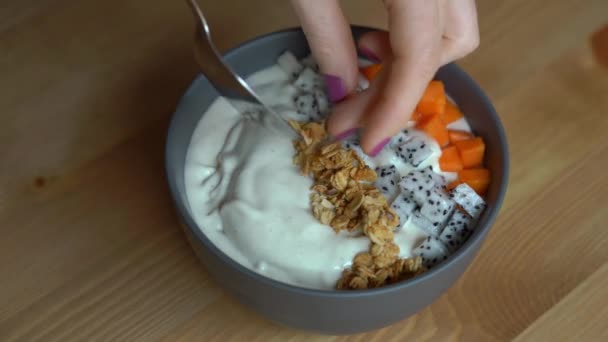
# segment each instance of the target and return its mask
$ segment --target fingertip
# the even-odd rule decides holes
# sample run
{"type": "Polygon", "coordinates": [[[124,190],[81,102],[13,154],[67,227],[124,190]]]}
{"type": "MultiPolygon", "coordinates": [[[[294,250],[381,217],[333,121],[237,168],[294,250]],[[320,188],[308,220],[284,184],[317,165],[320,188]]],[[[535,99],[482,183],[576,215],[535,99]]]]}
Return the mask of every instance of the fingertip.
{"type": "Polygon", "coordinates": [[[343,13],[338,1],[323,1],[293,0],[292,3],[297,14],[313,55],[323,75],[331,75],[341,80],[348,94],[356,88],[358,75],[356,48],[352,36],[350,26],[343,13]]]}
{"type": "Polygon", "coordinates": [[[344,81],[340,77],[327,74],[323,74],[324,78],[326,90],[329,100],[334,104],[339,102],[343,100],[347,96],[349,92],[347,87],[344,81]]]}
{"type": "Polygon", "coordinates": [[[368,112],[372,105],[372,101],[378,92],[378,88],[377,84],[373,84],[368,88],[361,92],[355,93],[348,96],[341,102],[333,106],[332,110],[327,121],[327,128],[330,135],[334,137],[341,134],[346,131],[355,128],[361,128],[363,123],[365,114],[368,112]]]}
{"type": "Polygon", "coordinates": [[[361,133],[360,141],[361,147],[365,153],[373,157],[379,154],[382,150],[388,143],[390,140],[391,134],[384,134],[380,131],[366,128],[364,128],[361,133]]]}
{"type": "Polygon", "coordinates": [[[390,138],[387,137],[387,138],[382,139],[376,144],[374,146],[368,154],[373,157],[376,157],[384,148],[390,141],[390,138]]]}
{"type": "Polygon", "coordinates": [[[352,104],[353,100],[352,98],[348,98],[343,102],[334,106],[327,120],[327,129],[329,134],[336,139],[343,139],[348,133],[358,129],[360,127],[359,123],[361,115],[360,111],[354,110],[356,105],[352,104]]]}

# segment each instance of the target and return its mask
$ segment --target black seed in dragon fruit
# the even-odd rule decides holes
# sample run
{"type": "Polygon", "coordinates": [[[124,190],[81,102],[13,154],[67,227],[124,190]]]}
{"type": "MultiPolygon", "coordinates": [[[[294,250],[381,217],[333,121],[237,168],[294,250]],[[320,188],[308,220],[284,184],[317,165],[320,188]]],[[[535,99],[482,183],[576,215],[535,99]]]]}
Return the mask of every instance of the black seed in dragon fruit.
{"type": "Polygon", "coordinates": [[[414,200],[414,199],[409,196],[409,194],[399,193],[396,198],[392,201],[391,208],[396,212],[400,219],[400,226],[404,224],[409,218],[413,211],[416,209],[417,205],[414,200]]]}
{"type": "Polygon", "coordinates": [[[441,232],[441,228],[433,222],[420,213],[419,208],[410,214],[410,219],[411,223],[426,233],[431,236],[438,237],[441,232]]]}
{"type": "Polygon", "coordinates": [[[290,51],[286,51],[278,57],[277,62],[280,68],[284,71],[289,75],[291,79],[296,79],[301,71],[302,71],[304,67],[290,51]]]}
{"type": "Polygon", "coordinates": [[[423,265],[429,269],[446,260],[450,254],[449,250],[445,247],[441,241],[435,237],[429,236],[418,246],[413,250],[413,254],[421,257],[423,265]]]}
{"type": "Polygon", "coordinates": [[[477,219],[481,214],[485,208],[486,205],[484,200],[468,185],[465,183],[463,183],[454,188],[449,196],[466,211],[473,219],[477,219]]]}
{"type": "Polygon", "coordinates": [[[399,191],[399,184],[398,184],[400,177],[399,173],[394,165],[389,165],[385,166],[376,167],[375,170],[377,175],[377,179],[375,185],[390,203],[398,195],[399,191]]]}
{"type": "Polygon", "coordinates": [[[447,219],[451,216],[455,208],[455,204],[444,190],[439,187],[431,189],[425,203],[421,205],[420,213],[432,223],[433,227],[434,235],[438,236],[441,232],[446,223],[447,219]]]}
{"type": "Polygon", "coordinates": [[[431,190],[436,186],[435,182],[433,178],[428,176],[424,170],[413,170],[409,172],[409,173],[402,177],[399,184],[402,192],[410,195],[414,200],[417,204],[422,205],[426,202],[426,200],[431,193],[431,190]]]}
{"type": "Polygon", "coordinates": [[[322,87],[322,81],[320,76],[316,72],[309,68],[304,68],[298,76],[293,83],[294,86],[299,89],[308,92],[312,92],[314,89],[322,87]]]}
{"type": "Polygon", "coordinates": [[[439,237],[439,240],[452,252],[459,248],[468,238],[472,233],[474,226],[474,221],[466,214],[457,209],[448,221],[446,226],[439,237]]]}
{"type": "Polygon", "coordinates": [[[433,154],[431,147],[427,141],[423,137],[417,136],[413,136],[413,137],[401,145],[395,148],[397,156],[405,162],[410,164],[414,167],[418,167],[425,161],[433,154]]]}

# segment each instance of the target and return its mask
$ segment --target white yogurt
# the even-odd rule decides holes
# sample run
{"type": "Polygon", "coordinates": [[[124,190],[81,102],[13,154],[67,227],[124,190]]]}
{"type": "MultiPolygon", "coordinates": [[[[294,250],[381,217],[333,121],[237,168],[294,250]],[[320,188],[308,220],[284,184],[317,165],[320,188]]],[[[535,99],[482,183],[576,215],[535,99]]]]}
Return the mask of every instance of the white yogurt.
{"type": "MultiPolygon", "coordinates": [[[[209,108],[195,129],[187,155],[185,171],[186,192],[192,216],[199,227],[220,250],[241,264],[263,275],[290,284],[315,289],[333,289],[344,268],[350,267],[353,258],[357,253],[368,250],[370,240],[364,236],[352,237],[345,233],[336,234],[331,228],[318,222],[311,214],[309,196],[312,180],[299,174],[292,161],[295,152],[289,137],[277,134],[256,120],[244,118],[223,98],[219,98],[209,108]]],[[[297,91],[290,83],[288,75],[276,65],[253,74],[248,81],[267,103],[284,116],[295,117],[295,107],[291,98],[297,91]]],[[[412,251],[427,235],[408,221],[395,233],[395,242],[400,246],[400,257],[412,257],[412,251]]],[[[429,160],[435,171],[439,171],[437,161],[441,150],[433,141],[436,152],[429,160]]],[[[382,153],[371,162],[378,165],[387,163],[387,156],[382,153]]]]}

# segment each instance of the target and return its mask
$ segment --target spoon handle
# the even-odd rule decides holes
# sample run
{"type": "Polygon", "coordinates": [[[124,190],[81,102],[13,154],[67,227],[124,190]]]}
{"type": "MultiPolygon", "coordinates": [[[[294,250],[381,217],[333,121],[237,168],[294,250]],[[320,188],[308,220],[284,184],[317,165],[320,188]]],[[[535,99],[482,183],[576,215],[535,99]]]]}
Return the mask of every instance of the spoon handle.
{"type": "Polygon", "coordinates": [[[236,109],[243,113],[243,103],[234,100],[243,100],[247,102],[252,103],[259,113],[266,113],[271,114],[262,116],[265,122],[270,125],[279,132],[287,135],[292,138],[296,136],[296,133],[280,115],[280,114],[265,105],[259,97],[250,87],[229,65],[225,63],[221,55],[213,42],[208,23],[196,1],[197,0],[186,0],[191,9],[196,23],[195,42],[195,55],[202,72],[221,95],[225,97],[236,109]]]}

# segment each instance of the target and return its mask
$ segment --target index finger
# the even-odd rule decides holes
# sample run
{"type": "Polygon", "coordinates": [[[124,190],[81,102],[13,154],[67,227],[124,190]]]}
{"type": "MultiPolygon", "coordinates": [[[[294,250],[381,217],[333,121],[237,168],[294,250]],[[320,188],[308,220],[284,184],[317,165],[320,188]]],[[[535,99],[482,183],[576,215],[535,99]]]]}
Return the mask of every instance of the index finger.
{"type": "Polygon", "coordinates": [[[299,18],[314,57],[325,77],[329,97],[334,102],[341,100],[356,87],[358,74],[357,63],[357,55],[350,27],[342,12],[339,2],[335,0],[312,1],[306,0],[292,0],[293,7],[299,18]]]}
{"type": "Polygon", "coordinates": [[[406,126],[411,114],[429,82],[436,72],[440,62],[442,28],[440,26],[440,15],[437,1],[401,0],[387,1],[386,5],[389,12],[389,22],[390,42],[393,52],[393,58],[390,62],[387,78],[370,111],[365,116],[362,124],[363,128],[361,146],[365,152],[372,155],[378,152],[390,137],[406,126]]]}

